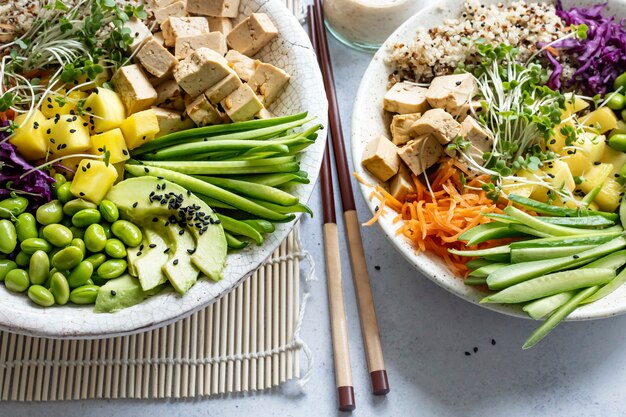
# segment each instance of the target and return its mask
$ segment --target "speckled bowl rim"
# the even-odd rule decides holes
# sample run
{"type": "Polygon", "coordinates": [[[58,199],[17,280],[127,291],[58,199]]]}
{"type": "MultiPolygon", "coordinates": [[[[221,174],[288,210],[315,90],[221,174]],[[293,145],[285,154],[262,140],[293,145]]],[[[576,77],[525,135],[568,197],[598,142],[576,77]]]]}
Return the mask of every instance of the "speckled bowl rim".
{"type": "MultiPolygon", "coordinates": [[[[456,0],[447,0],[437,2],[411,17],[391,35],[376,53],[368,67],[361,81],[353,109],[351,140],[352,155],[355,172],[371,185],[378,182],[361,164],[361,158],[365,144],[371,139],[380,134],[388,135],[387,120],[382,108],[382,101],[385,91],[390,68],[384,61],[391,46],[400,42],[408,42],[414,38],[415,31],[420,27],[431,27],[440,24],[442,20],[455,18],[460,15],[464,2],[456,0]]],[[[399,224],[392,224],[392,220],[397,215],[390,210],[380,217],[376,227],[380,228],[396,250],[401,253],[410,264],[428,278],[441,287],[465,300],[490,310],[512,316],[529,319],[528,315],[517,305],[480,304],[479,302],[486,294],[473,287],[464,285],[461,279],[450,272],[443,261],[433,253],[417,253],[412,245],[405,239],[395,234],[399,224]]],[[[618,290],[601,300],[578,309],[566,319],[570,321],[578,321],[605,318],[620,315],[626,313],[626,286],[622,286],[618,290]]],[[[365,184],[359,183],[359,187],[372,216],[379,202],[370,199],[372,188],[365,184]]],[[[626,0],[608,0],[609,5],[607,11],[626,17],[626,0]]],[[[566,1],[565,6],[584,6],[598,3],[591,1],[566,1]]],[[[481,1],[490,4],[501,2],[507,4],[512,1],[494,0],[481,1]]]]}

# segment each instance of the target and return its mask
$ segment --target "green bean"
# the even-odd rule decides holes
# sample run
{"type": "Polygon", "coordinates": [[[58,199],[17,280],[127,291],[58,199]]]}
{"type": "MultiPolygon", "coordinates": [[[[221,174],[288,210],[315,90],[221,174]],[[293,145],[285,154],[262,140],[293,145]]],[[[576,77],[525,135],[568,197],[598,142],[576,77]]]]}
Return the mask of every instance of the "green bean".
{"type": "Polygon", "coordinates": [[[123,243],[129,247],[134,247],[140,245],[143,239],[143,236],[141,231],[137,226],[130,222],[125,220],[118,220],[111,225],[111,230],[116,237],[120,239],[123,243]]]}
{"type": "Polygon", "coordinates": [[[5,277],[9,271],[10,271],[17,268],[17,264],[13,261],[6,259],[2,259],[4,260],[0,260],[0,282],[4,281],[5,277]]]}
{"type": "Polygon", "coordinates": [[[74,226],[72,226],[71,225],[70,230],[75,238],[78,238],[83,239],[84,237],[85,230],[82,228],[78,228],[74,226]]]}
{"type": "Polygon", "coordinates": [[[291,195],[281,190],[269,186],[227,178],[223,178],[206,176],[193,176],[196,178],[216,186],[233,192],[239,195],[243,195],[283,206],[288,206],[298,204],[299,198],[291,195]]]}
{"type": "Polygon", "coordinates": [[[530,210],[541,214],[545,214],[562,217],[577,217],[582,214],[593,215],[600,215],[614,222],[618,221],[619,217],[616,213],[611,213],[589,210],[582,210],[554,206],[536,201],[531,199],[513,194],[509,194],[507,197],[510,201],[530,210]]]}
{"type": "Polygon", "coordinates": [[[51,277],[49,285],[50,291],[52,294],[56,303],[60,305],[64,305],[68,302],[70,294],[70,288],[68,282],[63,273],[59,272],[55,272],[51,277]]]}
{"type": "Polygon", "coordinates": [[[94,253],[101,252],[105,247],[107,240],[106,235],[104,229],[101,225],[97,224],[91,224],[87,229],[84,236],[84,240],[87,250],[94,253]]]}
{"type": "Polygon", "coordinates": [[[15,222],[15,227],[18,241],[23,241],[29,238],[34,238],[38,237],[38,233],[36,220],[34,216],[30,213],[21,213],[17,218],[15,222]]]}
{"type": "MultiPolygon", "coordinates": [[[[581,228],[587,228],[592,229],[606,227],[614,225],[614,222],[602,216],[596,215],[589,215],[591,216],[572,217],[541,216],[540,220],[555,225],[581,228]]],[[[491,213],[486,213],[482,216],[497,220],[500,223],[519,223],[519,221],[512,217],[505,214],[491,213]]],[[[497,222],[490,223],[486,223],[475,227],[464,233],[468,233],[482,226],[492,225],[497,222]]]]}
{"type": "Polygon", "coordinates": [[[87,281],[92,277],[94,271],[94,267],[92,263],[88,260],[84,260],[79,264],[71,271],[67,277],[67,281],[70,288],[76,288],[81,286],[86,285],[87,281]]]}
{"type": "Polygon", "coordinates": [[[273,152],[286,153],[290,150],[286,145],[280,144],[276,144],[263,140],[213,140],[206,141],[187,143],[166,148],[144,156],[145,159],[154,160],[175,160],[180,159],[185,160],[190,155],[195,155],[201,153],[208,153],[218,151],[230,151],[243,152],[259,148],[273,152]]]}
{"type": "Polygon", "coordinates": [[[509,206],[504,209],[505,213],[519,221],[521,223],[538,231],[555,236],[565,236],[580,235],[590,233],[586,230],[556,225],[542,221],[540,217],[530,215],[512,206],[509,206]]]}
{"type": "Polygon", "coordinates": [[[59,223],[63,218],[63,207],[58,200],[54,200],[42,205],[37,209],[36,214],[36,219],[40,224],[45,225],[59,223]]]}
{"type": "Polygon", "coordinates": [[[121,240],[117,239],[108,239],[104,249],[106,254],[112,258],[121,259],[125,258],[127,255],[127,251],[125,246],[121,240]]]}
{"type": "Polygon", "coordinates": [[[57,199],[61,202],[59,203],[64,204],[76,198],[70,191],[71,187],[71,182],[67,182],[63,184],[57,189],[57,199]]]}
{"type": "Polygon", "coordinates": [[[469,286],[486,285],[486,277],[473,277],[471,276],[463,280],[464,284],[469,286]]]}
{"type": "Polygon", "coordinates": [[[4,219],[14,218],[25,211],[28,206],[28,200],[23,197],[12,197],[0,201],[0,218],[6,218],[4,219]]]}
{"type": "Polygon", "coordinates": [[[72,290],[69,297],[70,301],[75,304],[82,305],[94,304],[100,287],[95,285],[86,285],[79,287],[72,290]]]}
{"type": "Polygon", "coordinates": [[[29,264],[29,272],[30,282],[33,284],[37,284],[39,285],[44,284],[48,277],[49,272],[50,268],[50,261],[47,253],[43,251],[38,250],[31,256],[29,264]]]}
{"type": "Polygon", "coordinates": [[[120,259],[112,259],[106,261],[97,269],[97,273],[98,277],[105,279],[109,279],[116,278],[120,276],[125,272],[127,268],[127,264],[126,260],[120,259]]]}
{"type": "Polygon", "coordinates": [[[576,291],[568,291],[539,299],[524,305],[522,308],[531,318],[538,320],[546,316],[570,300],[576,293],[576,291]]]}
{"type": "Polygon", "coordinates": [[[53,248],[46,240],[39,238],[29,238],[20,243],[20,247],[23,252],[29,255],[31,255],[37,251],[41,250],[47,253],[53,248]]]}
{"type": "Polygon", "coordinates": [[[99,209],[103,219],[108,222],[113,223],[119,219],[119,211],[116,205],[112,202],[108,200],[104,200],[100,202],[99,209]]]}
{"type": "Polygon", "coordinates": [[[618,90],[622,91],[626,90],[626,72],[617,77],[614,82],[613,87],[614,90],[618,90]]]}
{"type": "Polygon", "coordinates": [[[619,111],[623,109],[626,102],[624,95],[621,94],[616,92],[611,92],[613,93],[608,93],[608,98],[606,95],[604,99],[608,99],[606,106],[611,109],[617,111],[619,111]]]}
{"type": "Polygon", "coordinates": [[[83,259],[83,254],[80,248],[73,246],[68,246],[60,251],[52,257],[52,266],[60,270],[70,270],[77,266],[83,259]]]}
{"type": "Polygon", "coordinates": [[[466,265],[468,269],[472,270],[476,270],[482,267],[492,264],[493,263],[483,259],[477,258],[478,259],[473,259],[467,262],[466,265]]]}
{"type": "Polygon", "coordinates": [[[45,307],[49,307],[55,304],[55,299],[53,295],[49,290],[44,287],[40,285],[33,285],[28,288],[27,295],[32,302],[40,306],[45,307]]]}
{"type": "Polygon", "coordinates": [[[554,235],[534,228],[523,224],[512,223],[508,226],[512,229],[530,236],[533,236],[541,238],[545,238],[554,237],[554,235]]]}
{"type": "Polygon", "coordinates": [[[25,267],[29,265],[30,259],[30,255],[29,255],[22,251],[19,251],[16,256],[15,260],[16,264],[20,267],[25,267]]]}
{"type": "Polygon", "coordinates": [[[564,246],[545,248],[546,247],[532,248],[511,248],[511,263],[518,263],[536,260],[557,258],[576,254],[580,252],[594,248],[597,245],[579,245],[575,246],[564,246]]]}
{"type": "Polygon", "coordinates": [[[293,181],[298,182],[304,184],[309,184],[310,180],[306,177],[302,175],[303,171],[296,173],[279,173],[269,174],[247,175],[243,175],[236,178],[243,181],[251,182],[268,186],[273,187],[280,186],[285,183],[293,181]]]}
{"type": "Polygon", "coordinates": [[[100,265],[106,261],[106,255],[101,253],[96,253],[84,259],[89,262],[93,265],[93,270],[97,269],[100,265]]]}
{"type": "Polygon", "coordinates": [[[17,268],[10,271],[6,274],[4,282],[7,289],[13,292],[23,292],[27,290],[30,284],[28,272],[23,269],[17,269],[17,268]]]}
{"type": "Polygon", "coordinates": [[[478,268],[472,271],[469,276],[476,278],[486,278],[497,270],[510,265],[509,263],[488,262],[488,264],[478,268]]]}
{"type": "Polygon", "coordinates": [[[79,248],[83,254],[83,256],[85,256],[87,251],[86,246],[83,240],[78,238],[73,238],[70,244],[70,246],[74,246],[79,248]]]}
{"type": "Polygon", "coordinates": [[[17,236],[16,229],[13,223],[8,220],[4,219],[0,221],[0,252],[6,254],[12,253],[17,246],[17,236]]]}
{"type": "Polygon", "coordinates": [[[467,240],[465,245],[469,246],[476,245],[490,240],[525,236],[524,233],[511,228],[507,225],[499,222],[492,222],[475,227],[459,237],[459,240],[467,240]],[[472,233],[470,238],[466,237],[468,232],[473,232],[475,228],[478,229],[476,232],[472,233]]]}
{"type": "Polygon", "coordinates": [[[58,224],[53,224],[43,227],[43,236],[48,242],[57,247],[64,247],[70,244],[73,238],[73,235],[70,229],[62,225],[58,224]]]}
{"type": "Polygon", "coordinates": [[[225,235],[227,243],[229,249],[237,250],[245,248],[248,244],[248,242],[241,241],[229,233],[225,231],[225,235]]]}
{"type": "Polygon", "coordinates": [[[98,224],[101,220],[101,216],[100,212],[96,209],[83,209],[72,216],[72,224],[76,227],[82,227],[84,228],[93,224],[98,224]]]}
{"type": "Polygon", "coordinates": [[[263,236],[254,228],[247,224],[224,215],[220,214],[216,214],[222,225],[224,229],[235,235],[242,235],[250,238],[254,240],[259,246],[263,244],[264,240],[263,236]]]}
{"type": "Polygon", "coordinates": [[[189,175],[221,175],[257,174],[287,172],[297,172],[300,167],[295,156],[284,156],[257,160],[231,161],[142,161],[142,165],[127,164],[125,167],[127,171],[134,175],[139,170],[144,170],[144,168],[157,168],[166,169],[189,175]]]}
{"type": "Polygon", "coordinates": [[[69,201],[63,205],[63,213],[67,216],[73,217],[77,213],[82,210],[87,209],[97,209],[97,205],[93,203],[83,199],[75,199],[70,201],[69,201]]]}
{"type": "MultiPolygon", "coordinates": [[[[278,205],[265,201],[250,198],[249,200],[265,208],[282,214],[301,213],[306,213],[313,217],[313,211],[309,207],[305,205],[300,203],[290,206],[282,206],[278,205]]],[[[289,215],[286,219],[280,221],[290,221],[296,218],[292,215],[289,215]]]]}

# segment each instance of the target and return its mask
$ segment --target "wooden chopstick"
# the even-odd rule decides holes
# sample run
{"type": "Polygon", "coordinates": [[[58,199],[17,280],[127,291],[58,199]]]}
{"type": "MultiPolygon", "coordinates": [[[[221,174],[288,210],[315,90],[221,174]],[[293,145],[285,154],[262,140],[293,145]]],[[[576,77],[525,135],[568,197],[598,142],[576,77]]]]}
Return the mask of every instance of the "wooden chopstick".
{"type": "Polygon", "coordinates": [[[351,182],[351,176],[345,150],[338,103],[335,88],[334,77],[323,20],[322,0],[315,0],[314,6],[317,41],[317,50],[329,104],[329,124],[339,182],[351,262],[352,272],[358,304],[361,327],[367,358],[368,368],[370,375],[374,395],[386,395],[389,391],[389,386],[371,287],[365,257],[351,182]]]}
{"type": "MultiPolygon", "coordinates": [[[[352,377],[347,327],[342,281],[340,251],[335,209],[332,176],[330,165],[330,150],[327,141],[320,172],[320,181],[322,189],[323,213],[324,228],[323,229],[326,266],[327,286],[335,368],[335,377],[340,411],[352,411],[356,408],[352,377]]],[[[316,32],[318,27],[315,23],[315,17],[312,6],[307,7],[307,19],[310,37],[315,49],[317,50],[317,37],[316,32]]]]}

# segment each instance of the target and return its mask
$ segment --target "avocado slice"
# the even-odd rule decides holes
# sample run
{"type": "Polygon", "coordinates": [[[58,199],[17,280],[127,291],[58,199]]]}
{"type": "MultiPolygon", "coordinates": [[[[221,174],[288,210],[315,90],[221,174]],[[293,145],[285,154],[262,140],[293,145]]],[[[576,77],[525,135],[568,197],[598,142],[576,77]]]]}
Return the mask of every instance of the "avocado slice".
{"type": "Polygon", "coordinates": [[[95,313],[112,313],[137,304],[143,301],[147,297],[144,292],[138,279],[126,274],[121,277],[109,280],[99,290],[94,309],[95,313]]]}
{"type": "MultiPolygon", "coordinates": [[[[165,250],[171,245],[163,238],[165,226],[155,226],[153,227],[143,227],[142,230],[144,240],[141,246],[132,250],[128,255],[129,265],[133,265],[133,270],[138,278],[144,291],[148,291],[166,282],[167,278],[163,272],[162,267],[167,261],[170,255],[165,250]]],[[[161,225],[167,220],[163,218],[154,225],[161,225]]]]}
{"type": "Polygon", "coordinates": [[[166,180],[160,180],[155,177],[143,176],[124,180],[113,187],[106,197],[117,205],[123,217],[140,224],[157,217],[169,218],[173,215],[178,222],[185,220],[185,233],[191,234],[196,242],[195,252],[191,256],[191,261],[203,274],[216,281],[221,279],[226,260],[227,246],[224,231],[220,223],[214,223],[217,217],[208,205],[194,195],[178,185],[166,180]],[[181,215],[186,215],[185,219],[181,219],[181,215]]]}
{"type": "Polygon", "coordinates": [[[171,224],[164,228],[168,239],[175,244],[171,247],[169,259],[163,264],[162,269],[172,285],[180,294],[185,294],[188,290],[196,281],[199,274],[198,268],[193,264],[191,255],[196,247],[193,236],[185,229],[180,228],[177,224],[171,224]],[[181,229],[185,231],[180,234],[181,229]]]}

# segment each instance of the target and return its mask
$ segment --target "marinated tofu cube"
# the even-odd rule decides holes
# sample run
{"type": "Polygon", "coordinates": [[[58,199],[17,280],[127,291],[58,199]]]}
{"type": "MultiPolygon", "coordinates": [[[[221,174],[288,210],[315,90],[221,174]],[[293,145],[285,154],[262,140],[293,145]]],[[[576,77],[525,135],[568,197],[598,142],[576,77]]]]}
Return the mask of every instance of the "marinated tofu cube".
{"type": "Polygon", "coordinates": [[[196,97],[229,75],[234,71],[228,66],[228,62],[223,56],[209,48],[200,48],[179,63],[178,67],[174,71],[174,77],[180,86],[192,97],[196,97]]]}
{"type": "Polygon", "coordinates": [[[154,11],[154,16],[158,23],[162,24],[170,17],[183,17],[187,16],[186,6],[184,1],[177,1],[163,7],[157,7],[154,11]]]}
{"type": "Polygon", "coordinates": [[[210,32],[205,34],[177,37],[175,44],[175,57],[178,59],[184,59],[196,50],[202,48],[208,48],[213,50],[223,56],[228,52],[226,37],[220,32],[210,32]]]}
{"type": "Polygon", "coordinates": [[[472,74],[467,73],[443,76],[434,78],[429,87],[426,96],[429,103],[433,108],[441,108],[453,114],[457,114],[462,106],[470,103],[474,94],[476,87],[474,78],[472,74]]]}
{"type": "Polygon", "coordinates": [[[401,162],[398,156],[398,148],[387,138],[382,134],[369,142],[366,146],[362,156],[362,162],[363,166],[382,182],[387,181],[397,173],[401,162]]]}
{"type": "Polygon", "coordinates": [[[276,117],[272,112],[264,108],[263,108],[255,115],[255,119],[270,119],[276,117]]]}
{"type": "Polygon", "coordinates": [[[396,83],[384,96],[384,110],[394,113],[404,114],[415,113],[423,113],[429,109],[430,107],[426,98],[427,89],[408,82],[396,83]]]}
{"type": "Polygon", "coordinates": [[[242,21],[230,31],[227,37],[229,46],[247,56],[253,56],[258,52],[278,34],[278,30],[268,16],[263,13],[254,13],[242,21]]]}
{"type": "Polygon", "coordinates": [[[187,11],[190,13],[202,15],[224,17],[230,17],[232,18],[237,17],[240,0],[187,0],[187,11]]]}
{"type": "Polygon", "coordinates": [[[408,167],[415,175],[419,175],[438,162],[440,158],[444,155],[444,148],[438,140],[431,135],[423,135],[407,143],[406,145],[399,149],[398,154],[408,167]]]}
{"type": "Polygon", "coordinates": [[[461,124],[467,116],[472,116],[483,111],[483,107],[481,101],[472,101],[471,103],[467,103],[463,105],[456,111],[449,113],[461,124]]]}
{"type": "Polygon", "coordinates": [[[153,39],[162,46],[164,46],[164,40],[163,33],[164,32],[160,31],[153,34],[153,39]]]}
{"type": "Polygon", "coordinates": [[[134,52],[144,41],[152,36],[150,29],[140,20],[134,17],[133,17],[124,23],[124,27],[130,29],[130,35],[133,41],[129,47],[130,51],[134,52]]]}
{"type": "Polygon", "coordinates": [[[212,32],[216,31],[220,32],[226,36],[231,31],[233,27],[232,22],[229,18],[222,17],[209,16],[207,19],[209,23],[209,27],[212,32]]]}
{"type": "Polygon", "coordinates": [[[391,195],[399,201],[404,202],[407,196],[415,193],[415,185],[410,171],[407,166],[403,163],[401,163],[397,174],[391,179],[390,186],[389,190],[391,195]]]}
{"type": "Polygon", "coordinates": [[[204,94],[212,105],[217,105],[225,98],[236,90],[243,85],[242,81],[239,78],[236,73],[232,73],[226,77],[213,86],[207,90],[204,94]]]}
{"type": "Polygon", "coordinates": [[[120,127],[124,137],[128,149],[132,150],[154,139],[160,129],[158,119],[153,109],[147,109],[133,114],[123,121],[120,127]]]}
{"type": "Polygon", "coordinates": [[[225,57],[228,61],[229,65],[237,74],[242,81],[248,82],[252,77],[257,68],[260,63],[260,61],[252,59],[233,49],[228,51],[225,57]]]}
{"type": "Polygon", "coordinates": [[[154,39],[149,39],[142,47],[136,57],[147,72],[160,79],[169,76],[178,63],[178,59],[174,57],[171,53],[154,39]]]}
{"type": "Polygon", "coordinates": [[[195,126],[193,121],[180,112],[173,110],[156,107],[153,107],[154,114],[156,115],[159,128],[159,132],[156,134],[156,138],[175,132],[191,128],[195,126]]]}
{"type": "Polygon", "coordinates": [[[244,84],[224,99],[220,104],[230,119],[234,122],[249,120],[253,119],[255,115],[264,107],[254,92],[248,84],[244,84]]]}
{"type": "Polygon", "coordinates": [[[156,88],[157,94],[157,98],[155,105],[162,107],[180,110],[184,110],[186,106],[184,102],[184,93],[182,89],[174,79],[171,79],[164,82],[156,88]]]}
{"type": "Polygon", "coordinates": [[[209,32],[209,27],[207,19],[203,17],[169,17],[161,26],[164,39],[165,45],[169,47],[174,47],[176,39],[179,37],[197,35],[209,32]]]}
{"type": "Polygon", "coordinates": [[[416,137],[429,134],[436,138],[442,145],[446,145],[459,136],[461,129],[461,125],[448,113],[441,109],[431,109],[424,113],[421,118],[414,123],[410,128],[410,132],[413,137],[416,137]]]}
{"type": "Polygon", "coordinates": [[[200,95],[192,102],[187,106],[186,111],[188,115],[194,122],[198,126],[202,126],[222,123],[222,117],[218,110],[209,102],[205,95],[200,95]]]}
{"type": "Polygon", "coordinates": [[[269,107],[273,103],[289,81],[290,75],[281,69],[270,64],[260,63],[253,75],[248,82],[248,83],[255,92],[265,107],[269,107]]]}
{"type": "Polygon", "coordinates": [[[410,134],[410,128],[416,120],[417,121],[421,116],[421,113],[411,113],[407,114],[397,114],[393,116],[392,121],[390,128],[392,135],[392,141],[396,146],[401,146],[413,139],[410,134]]]}
{"type": "Polygon", "coordinates": [[[105,132],[91,136],[91,148],[90,153],[94,155],[102,155],[106,152],[109,152],[109,163],[114,164],[125,161],[130,158],[128,150],[124,136],[120,128],[116,128],[105,132]]]}
{"type": "Polygon", "coordinates": [[[468,152],[474,161],[481,165],[483,164],[483,154],[492,150],[493,144],[493,135],[479,124],[473,117],[467,116],[461,125],[460,135],[467,141],[472,142],[468,152]]]}
{"type": "Polygon", "coordinates": [[[121,67],[114,75],[111,80],[116,92],[118,93],[125,106],[127,114],[131,114],[151,107],[156,101],[157,97],[157,93],[146,76],[136,64],[121,67]]]}

